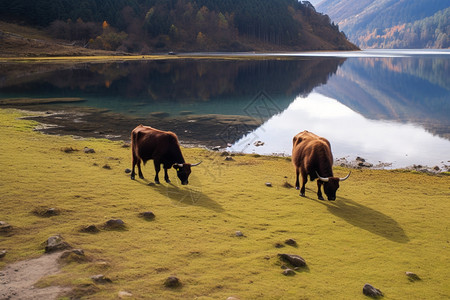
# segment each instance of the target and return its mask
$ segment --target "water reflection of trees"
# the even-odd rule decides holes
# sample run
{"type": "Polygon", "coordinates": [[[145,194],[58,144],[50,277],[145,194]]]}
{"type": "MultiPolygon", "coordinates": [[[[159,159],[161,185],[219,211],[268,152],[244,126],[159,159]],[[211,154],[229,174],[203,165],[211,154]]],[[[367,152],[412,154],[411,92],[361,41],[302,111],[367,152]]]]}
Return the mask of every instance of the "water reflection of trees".
{"type": "Polygon", "coordinates": [[[75,65],[71,65],[65,68],[61,65],[55,66],[56,70],[48,70],[39,74],[31,73],[27,78],[26,71],[18,72],[11,69],[9,73],[13,75],[3,74],[4,78],[0,92],[9,93],[19,92],[23,94],[46,93],[82,96],[86,95],[102,97],[122,97],[124,101],[132,101],[137,99],[148,103],[166,101],[175,102],[198,102],[237,97],[253,97],[259,92],[263,91],[272,96],[285,96],[291,99],[300,94],[308,94],[314,87],[326,83],[330,75],[335,73],[339,65],[343,63],[345,59],[339,58],[318,58],[301,60],[184,60],[149,61],[114,63],[86,63],[75,65]],[[20,78],[11,78],[20,74],[20,78]]]}

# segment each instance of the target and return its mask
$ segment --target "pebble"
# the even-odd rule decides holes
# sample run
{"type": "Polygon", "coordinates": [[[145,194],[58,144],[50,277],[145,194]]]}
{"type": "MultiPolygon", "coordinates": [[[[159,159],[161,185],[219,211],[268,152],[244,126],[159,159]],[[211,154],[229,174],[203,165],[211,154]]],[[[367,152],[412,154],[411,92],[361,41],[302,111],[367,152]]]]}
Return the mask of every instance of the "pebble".
{"type": "Polygon", "coordinates": [[[287,268],[283,270],[282,274],[286,276],[292,276],[296,275],[295,271],[289,268],[287,268]]]}
{"type": "Polygon", "coordinates": [[[102,274],[98,274],[98,275],[91,276],[91,278],[94,282],[103,284],[106,283],[112,283],[112,280],[110,278],[106,277],[102,274]]]}
{"type": "Polygon", "coordinates": [[[406,275],[411,282],[418,281],[422,280],[421,279],[418,275],[412,272],[405,272],[406,275]]]}

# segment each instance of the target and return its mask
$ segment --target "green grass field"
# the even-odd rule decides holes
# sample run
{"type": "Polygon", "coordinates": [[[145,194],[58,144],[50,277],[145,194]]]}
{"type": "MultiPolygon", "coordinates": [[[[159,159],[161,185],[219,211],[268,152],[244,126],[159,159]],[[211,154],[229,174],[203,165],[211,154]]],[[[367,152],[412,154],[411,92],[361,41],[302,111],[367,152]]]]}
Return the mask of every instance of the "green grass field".
{"type": "MultiPolygon", "coordinates": [[[[182,148],[186,160],[193,163],[202,160],[202,164],[194,169],[188,186],[180,186],[173,168],[168,172],[173,184],[148,185],[154,178],[153,162],[148,163],[143,170],[146,180],[131,181],[124,169],[131,168],[131,150],[119,142],[90,139],[81,140],[66,136],[50,136],[32,131],[35,122],[18,119],[23,114],[15,110],[0,110],[0,219],[14,226],[12,234],[0,236],[0,248],[9,251],[0,261],[0,269],[9,263],[39,256],[44,253],[42,244],[50,235],[59,234],[75,248],[84,249],[88,261],[80,262],[70,261],[62,266],[62,273],[42,279],[39,286],[64,285],[73,287],[73,295],[85,294],[85,299],[118,299],[118,291],[128,291],[137,299],[226,299],[231,296],[241,299],[363,299],[362,286],[368,282],[385,293],[384,299],[448,299],[450,295],[450,177],[398,170],[353,170],[350,178],[341,185],[335,202],[316,200],[316,182],[307,184],[306,198],[299,197],[295,189],[286,187],[286,183],[294,184],[294,169],[287,158],[245,155],[236,155],[233,161],[226,161],[219,153],[200,149],[182,148]],[[308,267],[299,269],[294,276],[284,276],[278,253],[298,254],[306,260],[308,267]],[[107,220],[120,217],[127,226],[122,230],[106,230],[101,228],[107,220]],[[46,218],[35,215],[32,211],[56,207],[61,215],[46,218]],[[176,276],[183,282],[181,287],[174,289],[163,287],[164,280],[170,276],[176,276]],[[103,273],[113,281],[108,284],[94,284],[89,276],[103,273]],[[93,224],[102,230],[96,234],[80,232],[80,228],[93,224]],[[152,211],[157,218],[147,222],[138,213],[152,211]],[[411,282],[404,274],[408,271],[416,273],[423,280],[411,282]],[[297,247],[285,245],[287,239],[296,239],[297,247]],[[94,148],[95,153],[84,153],[84,147],[94,148]],[[236,231],[241,231],[245,236],[236,237],[236,231]],[[66,152],[69,147],[80,151],[66,152]]],[[[335,175],[342,177],[348,173],[348,169],[335,167],[335,175]]]]}

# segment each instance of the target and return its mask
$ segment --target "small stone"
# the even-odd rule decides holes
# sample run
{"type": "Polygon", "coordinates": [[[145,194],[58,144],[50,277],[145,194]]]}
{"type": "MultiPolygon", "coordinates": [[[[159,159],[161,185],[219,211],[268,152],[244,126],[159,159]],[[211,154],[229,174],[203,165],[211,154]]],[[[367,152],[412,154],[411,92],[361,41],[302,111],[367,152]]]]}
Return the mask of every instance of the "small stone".
{"type": "Polygon", "coordinates": [[[268,187],[272,187],[272,183],[268,182],[267,182],[264,184],[268,187]]]}
{"type": "Polygon", "coordinates": [[[0,258],[2,258],[6,256],[7,252],[6,250],[0,250],[0,258]]]}
{"type": "Polygon", "coordinates": [[[112,168],[107,164],[106,164],[101,168],[109,170],[112,168]]]}
{"type": "Polygon", "coordinates": [[[59,251],[72,248],[71,247],[66,241],[65,243],[64,239],[59,235],[54,235],[56,236],[52,236],[47,239],[45,248],[45,252],[48,253],[59,251]]]}
{"type": "Polygon", "coordinates": [[[235,234],[237,237],[244,237],[244,234],[240,231],[236,231],[235,234]]]}
{"type": "Polygon", "coordinates": [[[80,229],[81,232],[92,233],[96,233],[100,231],[97,227],[96,225],[89,225],[87,226],[86,226],[80,229]]]}
{"type": "Polygon", "coordinates": [[[110,219],[105,223],[105,227],[109,229],[123,229],[125,226],[125,224],[123,220],[119,219],[110,219]]]}
{"type": "Polygon", "coordinates": [[[219,151],[221,147],[220,146],[217,146],[210,148],[214,151],[219,151]]]}
{"type": "Polygon", "coordinates": [[[164,286],[171,288],[175,288],[181,286],[181,282],[180,281],[177,277],[173,276],[169,276],[164,282],[164,286]]]}
{"type": "Polygon", "coordinates": [[[95,150],[91,148],[87,147],[84,148],[84,153],[95,153],[95,150]]]}
{"type": "Polygon", "coordinates": [[[276,243],[275,246],[275,248],[281,248],[286,247],[284,245],[280,243],[276,243]]]}
{"type": "Polygon", "coordinates": [[[153,212],[149,211],[145,212],[143,212],[139,214],[139,216],[147,220],[151,220],[155,219],[155,214],[153,212]]]}
{"type": "Polygon", "coordinates": [[[225,161],[234,161],[233,157],[229,156],[226,156],[225,161]]]}
{"type": "Polygon", "coordinates": [[[259,147],[264,145],[264,142],[260,141],[256,141],[255,143],[254,141],[254,146],[259,147]]]}
{"type": "Polygon", "coordinates": [[[409,281],[413,282],[416,281],[420,281],[421,279],[418,275],[412,272],[405,272],[406,276],[407,276],[409,281]]]}
{"type": "Polygon", "coordinates": [[[0,233],[8,233],[12,230],[12,226],[6,222],[2,221],[0,221],[0,233]]]}
{"type": "Polygon", "coordinates": [[[285,244],[296,247],[297,246],[297,242],[293,239],[287,239],[285,242],[285,244]]]}
{"type": "Polygon", "coordinates": [[[156,186],[156,184],[152,182],[150,182],[149,181],[148,186],[156,186]]]}
{"type": "Polygon", "coordinates": [[[382,297],[384,296],[382,292],[378,289],[369,284],[366,283],[363,288],[363,294],[367,296],[376,298],[377,297],[382,297]]]}
{"type": "Polygon", "coordinates": [[[55,216],[60,214],[60,211],[58,209],[54,208],[49,208],[49,210],[48,208],[44,214],[47,216],[55,216]]]}
{"type": "Polygon", "coordinates": [[[292,266],[297,267],[305,267],[306,265],[306,261],[301,257],[297,255],[289,254],[278,254],[278,255],[282,260],[291,264],[292,266]]]}
{"type": "Polygon", "coordinates": [[[71,261],[80,262],[80,263],[83,262],[87,261],[87,259],[84,253],[84,250],[80,249],[75,249],[71,250],[68,250],[63,252],[60,257],[61,260],[65,260],[67,262],[71,261]]]}
{"type": "Polygon", "coordinates": [[[132,293],[125,291],[119,291],[118,293],[118,297],[121,299],[129,297],[132,297],[133,295],[132,293]]]}
{"type": "Polygon", "coordinates": [[[110,278],[106,277],[102,274],[98,274],[98,275],[91,276],[91,278],[94,282],[102,284],[108,283],[112,283],[112,280],[110,278]]]}
{"type": "Polygon", "coordinates": [[[292,276],[296,275],[295,271],[289,268],[287,268],[283,270],[282,274],[286,276],[292,276]]]}
{"type": "Polygon", "coordinates": [[[125,170],[126,175],[127,174],[131,173],[131,169],[127,168],[125,170]]]}
{"type": "Polygon", "coordinates": [[[231,296],[226,299],[227,300],[239,300],[241,299],[234,296],[231,296]]]}

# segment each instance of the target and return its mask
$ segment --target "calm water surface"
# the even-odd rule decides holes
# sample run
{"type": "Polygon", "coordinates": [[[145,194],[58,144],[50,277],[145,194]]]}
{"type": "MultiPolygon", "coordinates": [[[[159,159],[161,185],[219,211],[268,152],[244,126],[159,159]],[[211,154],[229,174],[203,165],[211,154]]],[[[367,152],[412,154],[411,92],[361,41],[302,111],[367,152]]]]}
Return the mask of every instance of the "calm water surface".
{"type": "MultiPolygon", "coordinates": [[[[199,137],[208,130],[233,151],[266,154],[290,154],[294,135],[303,130],[309,130],[330,140],[335,158],[345,157],[351,160],[359,156],[375,164],[379,162],[392,163],[392,167],[402,167],[418,164],[431,166],[449,164],[450,154],[450,50],[372,50],[357,52],[286,53],[277,55],[246,54],[250,59],[224,59],[213,53],[209,59],[190,58],[175,60],[66,64],[35,63],[31,66],[18,63],[0,63],[0,99],[41,98],[56,98],[79,97],[84,102],[64,105],[68,109],[74,105],[100,108],[132,117],[148,119],[151,126],[172,130],[164,127],[171,118],[186,124],[199,121],[198,116],[208,116],[210,121],[226,116],[229,123],[212,129],[207,123],[195,134],[199,137]]],[[[183,142],[184,132],[177,127],[179,137],[183,142]]]]}

